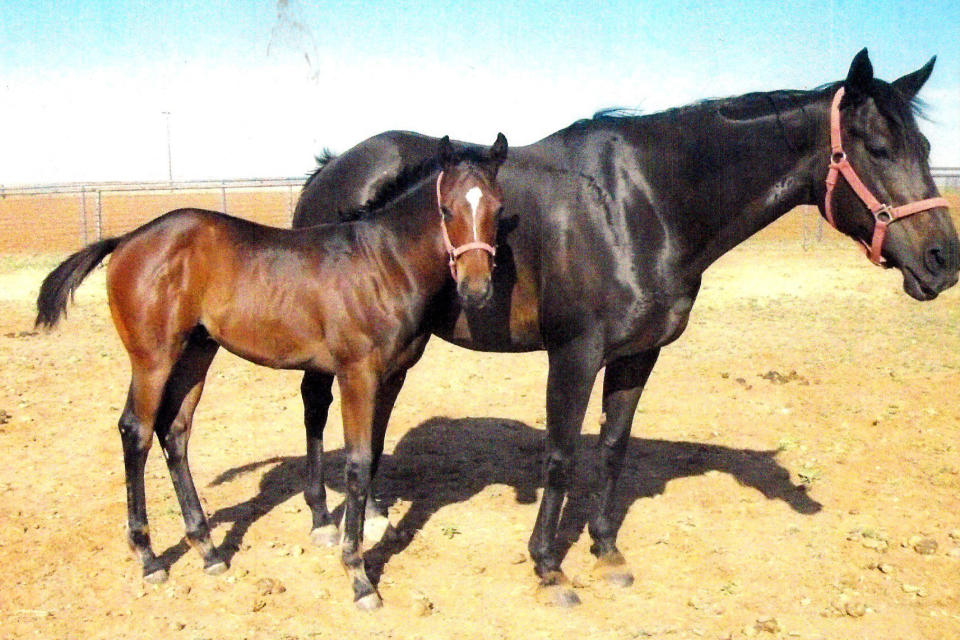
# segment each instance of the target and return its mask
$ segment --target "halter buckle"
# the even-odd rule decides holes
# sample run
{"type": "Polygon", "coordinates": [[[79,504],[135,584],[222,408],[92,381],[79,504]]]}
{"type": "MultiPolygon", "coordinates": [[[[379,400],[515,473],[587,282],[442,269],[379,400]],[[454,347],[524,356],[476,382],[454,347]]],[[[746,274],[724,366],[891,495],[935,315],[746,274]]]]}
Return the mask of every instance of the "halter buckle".
{"type": "Polygon", "coordinates": [[[880,208],[873,212],[875,219],[878,223],[888,224],[894,220],[895,218],[892,207],[888,204],[883,204],[880,208]]]}

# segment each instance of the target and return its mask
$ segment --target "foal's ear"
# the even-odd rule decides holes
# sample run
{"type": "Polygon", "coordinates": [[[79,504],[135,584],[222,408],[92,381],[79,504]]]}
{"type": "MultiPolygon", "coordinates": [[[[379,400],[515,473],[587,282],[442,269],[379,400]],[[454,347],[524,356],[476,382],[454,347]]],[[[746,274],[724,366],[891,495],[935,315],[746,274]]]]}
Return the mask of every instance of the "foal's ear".
{"type": "Polygon", "coordinates": [[[892,84],[907,102],[913,99],[931,75],[937,56],[933,56],[923,67],[892,82],[892,84]]]}
{"type": "Polygon", "coordinates": [[[856,54],[852,62],[846,79],[844,82],[846,97],[855,102],[858,102],[868,95],[873,82],[873,68],[868,56],[867,48],[865,48],[856,54]]]}
{"type": "Polygon", "coordinates": [[[442,170],[446,171],[451,169],[454,162],[455,155],[453,146],[448,135],[446,135],[439,141],[438,148],[438,158],[439,164],[442,170]]]}
{"type": "Polygon", "coordinates": [[[495,142],[491,147],[488,154],[489,158],[487,165],[493,177],[495,177],[498,170],[507,157],[508,147],[507,139],[502,132],[499,132],[495,142]]]}

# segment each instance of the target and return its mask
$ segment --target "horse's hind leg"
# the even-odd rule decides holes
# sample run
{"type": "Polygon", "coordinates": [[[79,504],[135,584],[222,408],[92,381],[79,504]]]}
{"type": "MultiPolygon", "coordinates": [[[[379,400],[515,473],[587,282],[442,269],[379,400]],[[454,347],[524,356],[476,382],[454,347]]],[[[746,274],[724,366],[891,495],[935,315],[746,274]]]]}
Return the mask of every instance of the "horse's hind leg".
{"type": "Polygon", "coordinates": [[[600,484],[597,494],[597,509],[587,528],[593,540],[591,551],[598,559],[594,570],[604,579],[615,586],[628,586],[633,583],[634,577],[628,565],[616,546],[616,537],[623,517],[616,513],[616,485],[622,469],[630,434],[630,430],[640,396],[659,354],[659,348],[635,356],[619,359],[607,365],[603,385],[603,413],[605,418],[602,425],[598,444],[600,459],[600,484]]]}
{"type": "Polygon", "coordinates": [[[323,432],[327,420],[329,407],[333,397],[331,392],[334,376],[320,372],[306,371],[301,386],[301,391],[304,407],[304,419],[306,431],[308,481],[304,493],[305,500],[311,510],[312,517],[311,540],[317,546],[336,546],[339,541],[339,530],[328,510],[324,480],[323,441],[323,432]]]}
{"type": "Polygon", "coordinates": [[[197,329],[190,337],[184,350],[173,369],[165,391],[155,427],[156,432],[164,452],[167,464],[184,519],[187,541],[202,555],[205,572],[213,575],[223,573],[227,568],[227,564],[211,540],[210,529],[189,470],[187,452],[193,414],[201,396],[206,374],[218,348],[217,344],[201,329],[197,329]]]}

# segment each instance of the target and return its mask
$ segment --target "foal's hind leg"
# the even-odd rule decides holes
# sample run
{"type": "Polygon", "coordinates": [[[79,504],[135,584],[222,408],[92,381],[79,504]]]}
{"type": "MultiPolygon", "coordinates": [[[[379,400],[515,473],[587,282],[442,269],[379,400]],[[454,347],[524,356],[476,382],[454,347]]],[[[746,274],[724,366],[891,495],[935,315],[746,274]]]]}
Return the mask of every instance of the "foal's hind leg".
{"type": "Polygon", "coordinates": [[[171,359],[161,354],[150,354],[144,358],[131,355],[132,376],[125,406],[118,424],[123,446],[128,513],[127,532],[128,543],[141,562],[144,578],[147,582],[158,583],[167,580],[167,571],[154,554],[150,540],[145,498],[144,475],[145,464],[152,444],[155,419],[171,368],[171,359]]]}
{"type": "Polygon", "coordinates": [[[323,432],[327,420],[329,407],[333,397],[331,392],[334,376],[320,372],[306,371],[301,386],[301,391],[304,407],[304,419],[306,431],[306,442],[308,479],[304,494],[305,500],[311,510],[312,516],[311,541],[318,546],[336,546],[339,541],[339,530],[328,510],[324,480],[323,441],[323,432]]]}
{"type": "Polygon", "coordinates": [[[630,429],[641,394],[659,354],[659,348],[635,356],[619,359],[607,365],[603,385],[603,412],[605,419],[602,425],[598,444],[600,457],[600,485],[597,492],[597,509],[588,527],[593,543],[590,551],[598,558],[595,570],[603,579],[617,586],[630,586],[635,578],[616,545],[616,538],[621,522],[621,517],[614,513],[616,506],[616,485],[621,472],[630,435],[630,429]]]}
{"type": "Polygon", "coordinates": [[[167,579],[167,571],[154,554],[151,544],[146,508],[144,480],[144,469],[153,438],[152,420],[139,417],[135,408],[144,404],[142,390],[140,394],[141,401],[137,401],[138,395],[135,390],[143,384],[138,385],[135,378],[131,383],[124,409],[118,424],[123,446],[128,515],[127,524],[127,538],[130,548],[137,556],[141,564],[144,578],[149,583],[161,583],[167,579]]]}
{"type": "Polygon", "coordinates": [[[211,540],[209,526],[201,505],[189,468],[187,450],[193,414],[201,396],[206,374],[218,348],[217,344],[201,328],[192,334],[169,379],[155,426],[155,430],[162,447],[184,520],[187,540],[203,557],[205,571],[212,575],[223,573],[227,568],[227,564],[211,540]]]}

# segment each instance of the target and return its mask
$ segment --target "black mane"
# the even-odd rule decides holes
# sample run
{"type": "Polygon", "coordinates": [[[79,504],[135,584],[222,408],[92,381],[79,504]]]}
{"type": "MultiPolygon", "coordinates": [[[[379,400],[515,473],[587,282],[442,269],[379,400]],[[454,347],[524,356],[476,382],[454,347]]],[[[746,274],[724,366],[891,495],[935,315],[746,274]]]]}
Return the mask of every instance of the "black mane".
{"type": "MultiPolygon", "coordinates": [[[[417,164],[402,168],[398,174],[391,180],[380,186],[376,192],[367,202],[352,210],[343,212],[338,216],[341,221],[355,221],[373,216],[386,206],[419,185],[424,179],[440,170],[438,159],[435,155],[417,164]]],[[[454,154],[453,163],[466,162],[480,163],[486,160],[486,155],[479,149],[472,147],[462,147],[454,154]]]]}
{"type": "MultiPolygon", "coordinates": [[[[793,108],[801,108],[809,103],[822,98],[826,94],[832,95],[843,83],[832,82],[807,90],[779,90],[763,92],[753,92],[725,98],[711,98],[650,114],[644,114],[637,109],[615,107],[599,110],[591,117],[578,120],[568,127],[572,129],[597,124],[651,118],[677,118],[696,114],[704,116],[716,113],[729,120],[748,120],[771,116],[779,116],[781,112],[793,108]]],[[[871,94],[881,112],[906,131],[910,131],[909,123],[912,117],[925,117],[925,103],[916,96],[908,100],[891,84],[874,78],[871,94]]]]}
{"type": "Polygon", "coordinates": [[[322,151],[320,155],[314,157],[317,164],[316,169],[309,173],[304,185],[304,187],[310,184],[325,167],[338,156],[329,149],[325,147],[322,151]]]}

